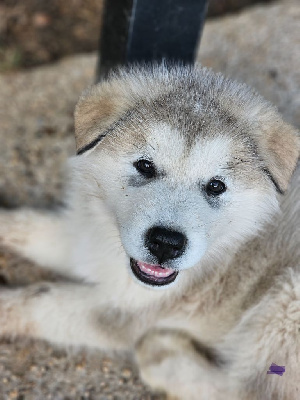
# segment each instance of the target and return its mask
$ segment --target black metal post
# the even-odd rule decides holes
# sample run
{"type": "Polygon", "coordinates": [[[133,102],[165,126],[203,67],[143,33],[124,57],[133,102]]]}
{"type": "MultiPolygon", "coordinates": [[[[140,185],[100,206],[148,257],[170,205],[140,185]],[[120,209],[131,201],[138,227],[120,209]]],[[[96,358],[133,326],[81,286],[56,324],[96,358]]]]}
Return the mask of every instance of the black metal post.
{"type": "Polygon", "coordinates": [[[188,63],[193,63],[200,38],[206,14],[208,0],[106,0],[104,12],[100,45],[100,54],[97,73],[97,80],[106,76],[109,71],[117,66],[135,62],[159,61],[163,59],[188,63]]]}

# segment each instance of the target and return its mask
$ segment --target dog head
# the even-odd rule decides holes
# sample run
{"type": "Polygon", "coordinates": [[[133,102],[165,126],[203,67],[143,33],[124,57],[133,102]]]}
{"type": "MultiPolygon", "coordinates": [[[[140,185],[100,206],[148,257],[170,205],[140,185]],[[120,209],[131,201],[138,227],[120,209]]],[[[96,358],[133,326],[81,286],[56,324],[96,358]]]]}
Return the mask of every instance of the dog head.
{"type": "Polygon", "coordinates": [[[83,175],[87,173],[93,176],[89,183],[93,188],[96,197],[87,201],[100,201],[105,204],[118,229],[123,247],[134,276],[146,285],[165,286],[175,281],[182,270],[194,267],[201,268],[208,259],[220,263],[226,254],[235,252],[237,246],[257,233],[263,225],[278,210],[278,195],[285,191],[299,156],[299,140],[292,127],[284,122],[273,107],[247,86],[233,82],[206,69],[180,67],[168,69],[163,65],[120,73],[86,91],[80,99],[75,112],[76,139],[78,158],[84,160],[83,175]]]}

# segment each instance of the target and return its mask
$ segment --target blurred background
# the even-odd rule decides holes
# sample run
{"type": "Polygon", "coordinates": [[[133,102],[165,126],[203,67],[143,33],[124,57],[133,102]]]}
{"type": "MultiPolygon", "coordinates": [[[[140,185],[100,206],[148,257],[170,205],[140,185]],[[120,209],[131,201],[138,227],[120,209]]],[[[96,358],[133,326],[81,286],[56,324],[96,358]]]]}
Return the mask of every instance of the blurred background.
{"type": "MultiPolygon", "coordinates": [[[[0,71],[7,71],[19,68],[26,68],[51,62],[71,54],[92,52],[96,50],[98,46],[103,4],[103,0],[21,0],[1,0],[0,5],[0,71]]],[[[235,12],[249,5],[261,2],[267,3],[272,0],[210,0],[207,18],[217,17],[228,13],[235,12]]]]}
{"type": "MultiPolygon", "coordinates": [[[[8,208],[23,206],[53,208],[62,202],[65,160],[75,152],[74,139],[73,112],[77,99],[84,88],[95,81],[103,0],[0,0],[0,206],[8,208]]],[[[250,85],[278,107],[285,119],[300,128],[300,0],[258,1],[254,0],[210,0],[208,14],[196,62],[250,85]]],[[[85,350],[73,352],[58,349],[40,341],[18,341],[0,340],[0,400],[127,400],[158,400],[164,397],[152,393],[142,384],[130,359],[117,357],[108,357],[96,352],[91,353],[85,350]]],[[[54,277],[4,248],[0,250],[0,285],[26,284],[41,280],[58,280],[54,277]]]]}

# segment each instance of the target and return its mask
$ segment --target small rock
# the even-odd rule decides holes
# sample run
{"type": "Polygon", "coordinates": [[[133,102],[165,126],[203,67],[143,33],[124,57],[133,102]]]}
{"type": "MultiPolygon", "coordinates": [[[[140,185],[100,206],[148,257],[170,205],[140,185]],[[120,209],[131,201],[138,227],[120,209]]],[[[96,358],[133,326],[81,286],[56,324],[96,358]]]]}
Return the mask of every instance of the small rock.
{"type": "Polygon", "coordinates": [[[121,376],[125,378],[126,379],[128,379],[132,377],[132,371],[130,369],[126,368],[125,368],[121,371],[121,376]]]}

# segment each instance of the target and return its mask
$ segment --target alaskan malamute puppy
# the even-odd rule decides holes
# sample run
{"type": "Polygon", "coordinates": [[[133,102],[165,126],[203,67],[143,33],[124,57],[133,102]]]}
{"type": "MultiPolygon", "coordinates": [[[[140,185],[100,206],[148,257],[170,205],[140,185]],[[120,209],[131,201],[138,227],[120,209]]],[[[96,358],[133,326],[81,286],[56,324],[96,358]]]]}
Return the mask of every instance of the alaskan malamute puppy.
{"type": "Polygon", "coordinates": [[[5,336],[28,335],[67,345],[81,345],[134,352],[142,377],[152,388],[165,391],[170,397],[187,400],[296,400],[300,398],[300,251],[299,172],[295,172],[290,187],[289,182],[297,164],[300,145],[295,130],[281,119],[275,108],[246,86],[229,80],[204,68],[156,66],[120,72],[104,82],[90,88],[81,96],[75,112],[77,155],[69,161],[70,177],[66,194],[66,208],[56,213],[28,210],[0,211],[0,234],[2,243],[44,266],[56,270],[73,278],[73,283],[41,284],[12,290],[0,289],[0,334],[5,336]]]}

